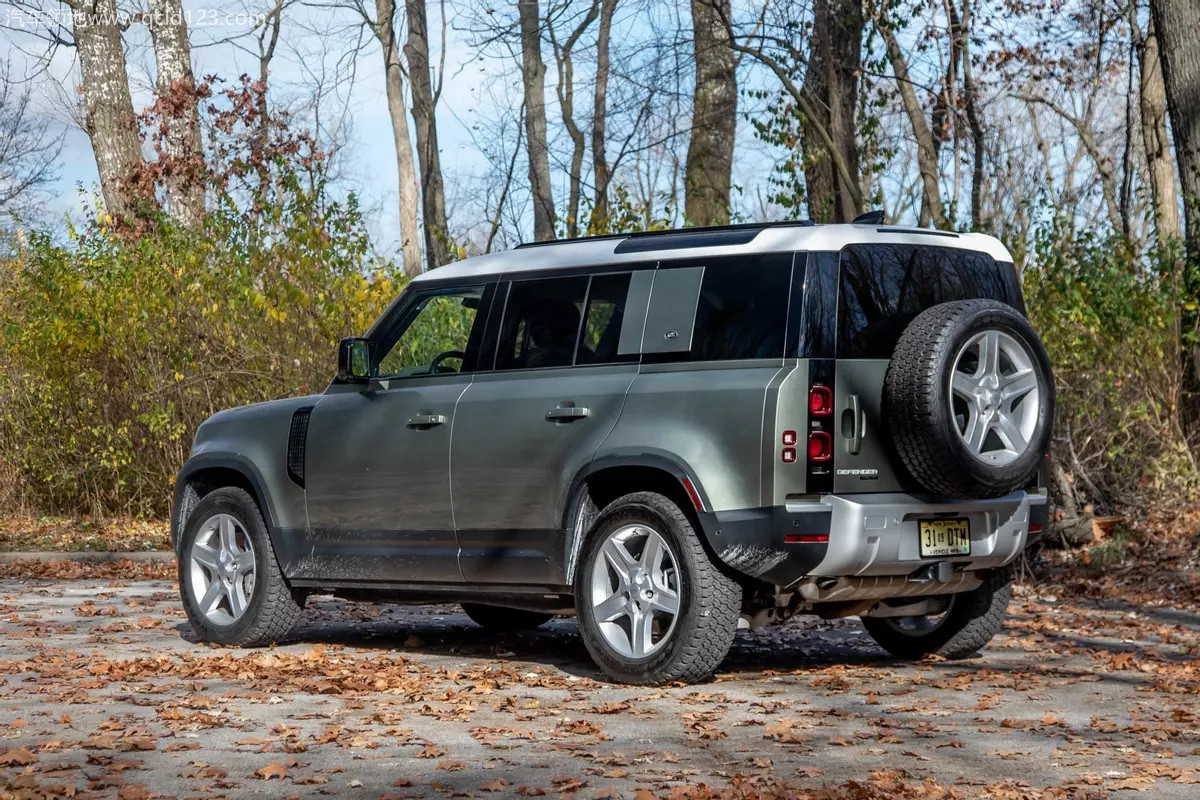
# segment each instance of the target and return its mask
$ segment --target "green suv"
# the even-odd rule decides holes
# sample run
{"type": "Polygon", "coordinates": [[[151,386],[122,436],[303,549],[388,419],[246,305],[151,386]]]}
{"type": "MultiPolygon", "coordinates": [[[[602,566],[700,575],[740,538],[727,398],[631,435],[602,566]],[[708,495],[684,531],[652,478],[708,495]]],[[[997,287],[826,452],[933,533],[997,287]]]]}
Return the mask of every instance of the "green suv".
{"type": "Polygon", "coordinates": [[[1047,521],[1047,497],[1039,477],[1051,430],[1055,391],[1045,351],[1026,319],[1016,271],[1007,250],[992,237],[883,226],[872,220],[846,225],[770,224],[609,236],[529,245],[444,266],[415,279],[365,335],[340,342],[336,375],[324,393],[225,411],[202,423],[177,483],[172,525],[183,605],[202,640],[248,647],[286,638],[312,592],[372,601],[461,603],[471,620],[498,629],[534,628],[556,615],[575,615],[587,648],[606,675],[629,684],[702,680],[718,669],[739,628],[753,628],[800,613],[861,618],[870,636],[897,658],[970,656],[999,631],[1009,598],[1012,563],[1047,521]]]}

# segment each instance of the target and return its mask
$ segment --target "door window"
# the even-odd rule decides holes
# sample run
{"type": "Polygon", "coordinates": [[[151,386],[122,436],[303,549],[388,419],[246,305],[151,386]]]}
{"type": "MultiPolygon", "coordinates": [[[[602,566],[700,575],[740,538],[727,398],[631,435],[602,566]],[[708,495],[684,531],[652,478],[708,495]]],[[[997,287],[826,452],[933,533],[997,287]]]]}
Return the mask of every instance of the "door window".
{"type": "Polygon", "coordinates": [[[587,276],[514,282],[511,286],[500,335],[496,370],[506,370],[570,366],[573,362],[589,281],[587,276]]]}
{"type": "Polygon", "coordinates": [[[589,288],[583,326],[575,364],[605,364],[625,360],[636,360],[636,353],[623,357],[617,355],[631,279],[630,273],[593,276],[589,288]]]}
{"type": "Polygon", "coordinates": [[[436,290],[419,296],[415,303],[408,306],[390,335],[380,340],[377,352],[383,353],[373,373],[380,378],[395,378],[471,371],[475,368],[471,334],[476,328],[477,315],[485,287],[477,286],[462,289],[436,290]]]}

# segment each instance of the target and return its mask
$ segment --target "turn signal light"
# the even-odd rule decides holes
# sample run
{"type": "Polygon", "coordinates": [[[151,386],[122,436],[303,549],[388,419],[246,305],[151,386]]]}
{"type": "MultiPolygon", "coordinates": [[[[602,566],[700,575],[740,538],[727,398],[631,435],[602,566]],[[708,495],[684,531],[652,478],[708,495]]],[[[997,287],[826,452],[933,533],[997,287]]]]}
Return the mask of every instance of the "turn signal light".
{"type": "Polygon", "coordinates": [[[833,451],[833,444],[831,435],[827,432],[823,431],[817,431],[810,434],[808,442],[808,457],[810,461],[817,462],[822,462],[827,461],[832,457],[833,451]]]}
{"type": "Polygon", "coordinates": [[[809,411],[812,416],[827,416],[833,412],[833,394],[830,388],[822,385],[811,387],[809,401],[809,411]]]}

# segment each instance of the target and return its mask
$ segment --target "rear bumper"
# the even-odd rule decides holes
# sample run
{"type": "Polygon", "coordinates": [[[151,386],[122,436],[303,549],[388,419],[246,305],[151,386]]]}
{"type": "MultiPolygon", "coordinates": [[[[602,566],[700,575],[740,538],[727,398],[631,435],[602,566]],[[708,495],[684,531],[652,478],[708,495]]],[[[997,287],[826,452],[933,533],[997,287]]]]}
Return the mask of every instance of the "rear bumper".
{"type": "Polygon", "coordinates": [[[854,587],[891,597],[909,594],[908,583],[913,582],[912,592],[924,594],[966,591],[978,583],[964,574],[1001,567],[1014,561],[1026,546],[1031,525],[1038,531],[1048,517],[1047,497],[1019,491],[1002,498],[978,500],[949,500],[902,493],[825,495],[817,501],[789,503],[784,506],[703,514],[701,522],[712,549],[729,568],[785,589],[808,579],[836,578],[846,580],[817,582],[840,588],[838,600],[858,595],[854,587]],[[971,524],[971,554],[940,558],[920,558],[917,520],[938,517],[967,517],[971,524]]]}

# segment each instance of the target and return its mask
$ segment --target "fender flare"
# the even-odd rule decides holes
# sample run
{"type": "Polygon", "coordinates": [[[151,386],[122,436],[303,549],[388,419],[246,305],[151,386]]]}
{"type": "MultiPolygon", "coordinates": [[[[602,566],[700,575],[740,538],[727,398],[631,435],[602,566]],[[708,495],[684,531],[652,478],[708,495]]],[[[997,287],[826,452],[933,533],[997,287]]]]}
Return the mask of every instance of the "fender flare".
{"type": "Polygon", "coordinates": [[[171,516],[171,539],[173,547],[177,547],[182,531],[184,519],[184,495],[192,477],[199,472],[209,469],[227,469],[238,473],[245,478],[251,489],[252,496],[263,514],[266,527],[274,546],[278,547],[274,510],[269,496],[263,489],[264,484],[260,471],[249,459],[236,454],[214,453],[202,453],[189,458],[176,477],[171,516]]]}
{"type": "Polygon", "coordinates": [[[572,585],[584,536],[601,510],[595,506],[586,490],[586,480],[592,475],[609,468],[634,467],[651,468],[672,475],[688,495],[693,497],[693,505],[698,498],[701,509],[694,509],[698,515],[711,508],[707,494],[693,472],[685,467],[681,459],[669,453],[638,450],[625,453],[613,452],[591,460],[578,471],[570,483],[563,507],[562,529],[565,533],[563,554],[564,584],[572,585]]]}

